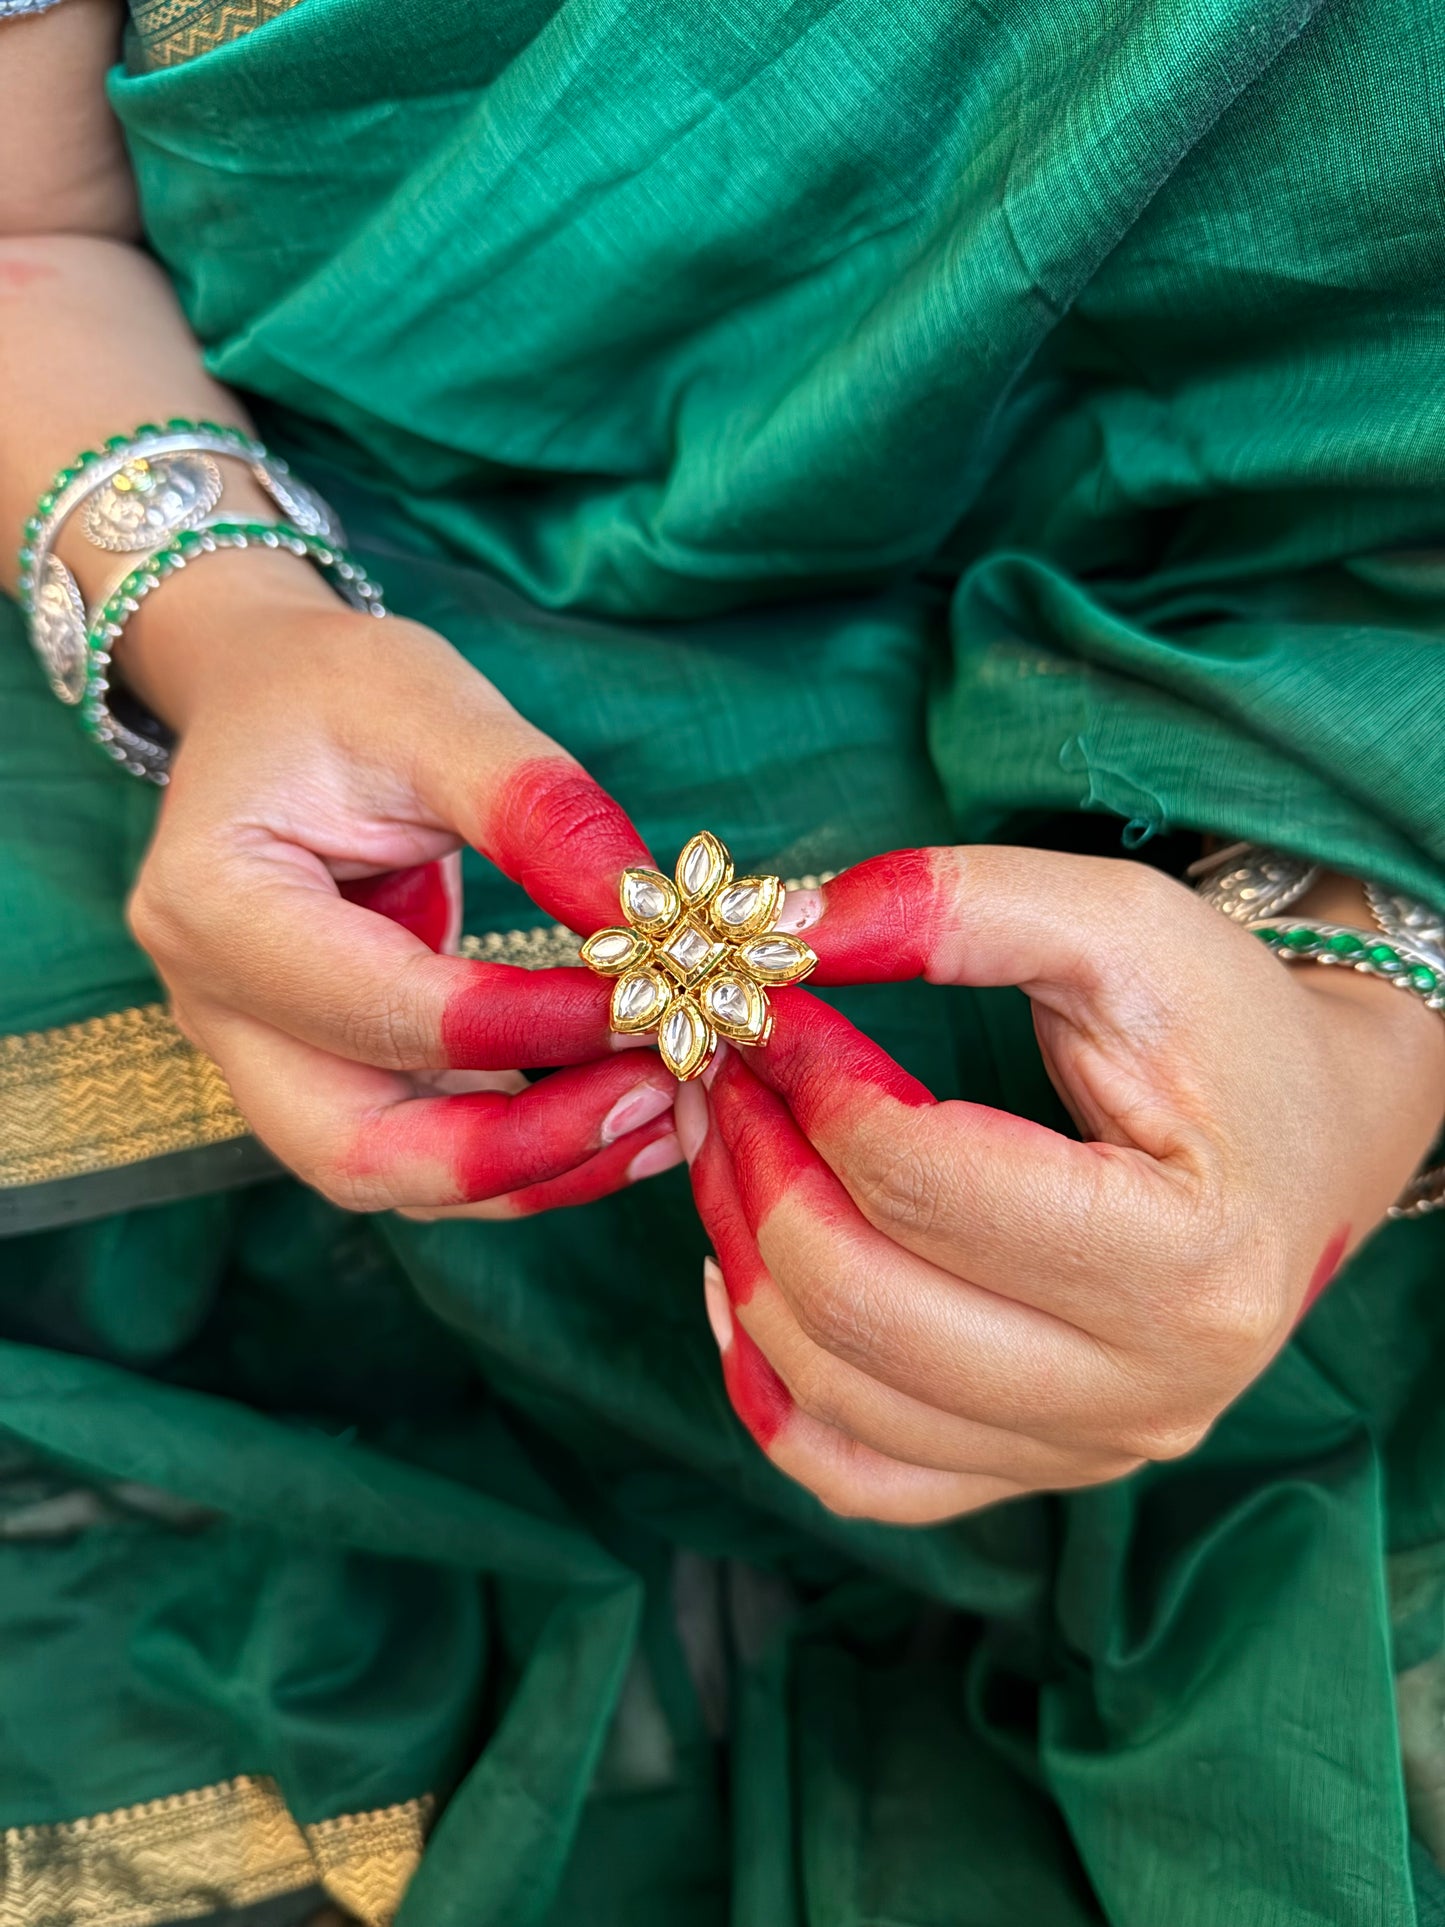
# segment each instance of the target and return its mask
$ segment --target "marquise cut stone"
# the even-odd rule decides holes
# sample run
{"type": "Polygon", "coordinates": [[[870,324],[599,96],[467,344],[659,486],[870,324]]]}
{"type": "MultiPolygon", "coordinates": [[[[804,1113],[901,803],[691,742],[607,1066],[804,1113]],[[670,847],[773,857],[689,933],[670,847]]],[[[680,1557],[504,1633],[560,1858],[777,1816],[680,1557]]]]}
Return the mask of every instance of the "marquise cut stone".
{"type": "Polygon", "coordinates": [[[703,1028],[699,1014],[688,1005],[684,1004],[677,1007],[668,1017],[663,1027],[661,1040],[665,1054],[674,1066],[685,1066],[699,1048],[703,1028]]]}
{"type": "Polygon", "coordinates": [[[800,960],[800,949],[784,938],[773,937],[762,939],[745,947],[743,954],[749,964],[766,971],[787,970],[796,966],[800,960]]]}
{"type": "Polygon", "coordinates": [[[631,954],[633,947],[633,940],[621,931],[597,937],[589,947],[589,956],[598,963],[606,965],[620,962],[631,954]]]}
{"type": "Polygon", "coordinates": [[[689,854],[684,865],[683,884],[690,894],[695,895],[703,891],[709,879],[713,863],[712,853],[706,844],[699,843],[689,854]]]}

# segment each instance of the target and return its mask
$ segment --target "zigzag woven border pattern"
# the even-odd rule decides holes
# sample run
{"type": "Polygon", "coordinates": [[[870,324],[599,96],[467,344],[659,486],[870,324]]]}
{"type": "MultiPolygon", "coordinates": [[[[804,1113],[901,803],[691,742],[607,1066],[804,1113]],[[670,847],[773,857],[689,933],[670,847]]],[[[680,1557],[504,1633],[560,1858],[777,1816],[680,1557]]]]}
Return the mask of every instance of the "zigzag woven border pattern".
{"type": "Polygon", "coordinates": [[[299,0],[132,0],[131,9],[140,71],[176,65],[198,57],[227,42],[247,34],[295,5],[299,0]]]}
{"type": "Polygon", "coordinates": [[[64,1923],[64,1927],[143,1927],[195,1918],[320,1886],[367,1927],[388,1927],[418,1864],[434,1802],[431,1797],[302,1826],[290,1814],[273,1780],[244,1776],[145,1804],[56,1825],[9,1829],[0,1838],[0,1927],[39,1927],[39,1923],[64,1923]]]}

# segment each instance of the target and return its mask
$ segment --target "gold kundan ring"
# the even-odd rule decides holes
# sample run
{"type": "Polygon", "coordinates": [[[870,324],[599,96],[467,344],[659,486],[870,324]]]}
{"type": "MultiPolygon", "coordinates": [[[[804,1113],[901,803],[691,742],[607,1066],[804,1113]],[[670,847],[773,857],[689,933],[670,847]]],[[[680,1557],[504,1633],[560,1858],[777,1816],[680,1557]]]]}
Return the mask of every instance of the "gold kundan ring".
{"type": "Polygon", "coordinates": [[[664,1065],[680,1081],[698,1077],[712,1059],[720,1037],[741,1045],[765,1044],[773,1024],[767,989],[802,981],[816,966],[815,952],[797,937],[774,929],[783,904],[784,886],[777,876],[734,877],[733,862],[724,843],[703,831],[689,840],[679,856],[673,880],[653,869],[633,868],[624,871],[619,895],[626,926],[598,931],[581,946],[583,962],[601,975],[615,979],[610,1008],[611,1029],[624,1035],[656,1032],[664,1065]]]}

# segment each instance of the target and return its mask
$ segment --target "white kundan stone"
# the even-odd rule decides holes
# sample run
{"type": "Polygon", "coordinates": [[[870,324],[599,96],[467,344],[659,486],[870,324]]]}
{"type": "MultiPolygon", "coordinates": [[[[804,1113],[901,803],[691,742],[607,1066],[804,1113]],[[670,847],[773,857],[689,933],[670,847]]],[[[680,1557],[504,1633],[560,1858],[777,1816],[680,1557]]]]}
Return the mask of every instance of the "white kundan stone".
{"type": "Polygon", "coordinates": [[[688,853],[683,868],[683,885],[692,896],[703,892],[709,882],[713,866],[713,853],[705,843],[699,842],[688,853]]]}
{"type": "Polygon", "coordinates": [[[775,936],[757,940],[745,946],[743,953],[745,960],[754,967],[764,971],[786,970],[795,966],[799,960],[800,950],[785,938],[775,936]]]}
{"type": "Polygon", "coordinates": [[[669,896],[662,880],[648,877],[628,877],[626,884],[627,907],[631,914],[641,919],[650,921],[666,914],[670,907],[669,896]]]}
{"type": "Polygon", "coordinates": [[[709,1006],[714,1015],[723,1022],[738,1026],[747,1025],[750,1015],[750,1003],[746,992],[741,985],[731,979],[721,979],[712,986],[709,993],[709,1006]]]}
{"type": "Polygon", "coordinates": [[[736,926],[745,924],[758,908],[760,900],[760,888],[755,882],[733,886],[721,893],[718,899],[718,912],[724,923],[736,926]]]}
{"type": "Polygon", "coordinates": [[[651,978],[642,975],[621,981],[616,992],[616,1010],[619,1017],[629,1020],[641,1019],[655,1008],[660,998],[658,986],[651,978]]]}
{"type": "Polygon", "coordinates": [[[674,937],[666,947],[667,952],[687,973],[699,969],[712,953],[713,946],[706,937],[693,926],[688,925],[674,937]]]}
{"type": "Polygon", "coordinates": [[[597,962],[603,964],[619,963],[632,953],[633,941],[629,936],[621,932],[604,934],[594,939],[588,947],[588,955],[597,962]]]}
{"type": "Polygon", "coordinates": [[[693,1012],[684,1005],[676,1009],[668,1018],[663,1029],[663,1042],[670,1057],[677,1063],[684,1063],[692,1053],[697,1033],[697,1021],[693,1012]]]}

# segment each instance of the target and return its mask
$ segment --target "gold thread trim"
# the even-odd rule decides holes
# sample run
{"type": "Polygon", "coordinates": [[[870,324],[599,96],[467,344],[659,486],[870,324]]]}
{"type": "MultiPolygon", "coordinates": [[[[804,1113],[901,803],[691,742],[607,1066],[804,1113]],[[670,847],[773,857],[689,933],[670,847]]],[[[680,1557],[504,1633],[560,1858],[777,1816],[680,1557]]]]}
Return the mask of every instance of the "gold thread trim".
{"type": "Polygon", "coordinates": [[[140,54],[138,64],[142,72],[175,65],[200,57],[215,48],[255,30],[296,4],[296,0],[133,0],[132,17],[140,54]]]}
{"type": "MultiPolygon", "coordinates": [[[[130,1008],[58,1028],[0,1037],[0,1191],[86,1175],[247,1136],[248,1130],[218,1068],[183,1037],[164,1004],[130,1008]]],[[[536,969],[580,964],[579,939],[562,925],[464,935],[459,948],[463,957],[536,969]]],[[[815,888],[832,879],[831,872],[787,881],[787,889],[815,888]]]]}
{"type": "Polygon", "coordinates": [[[272,1779],[244,1776],[150,1802],[58,1824],[6,1830],[0,1843],[0,1927],[36,1927],[43,1922],[64,1922],[66,1927],[152,1927],[263,1901],[319,1884],[367,1927],[389,1927],[420,1858],[434,1802],[431,1796],[303,1826],[294,1821],[272,1779]]]}
{"type": "Polygon", "coordinates": [[[157,1004],[124,1010],[60,1028],[0,1038],[0,1188],[19,1187],[111,1168],[244,1136],[248,1130],[216,1066],[186,1041],[163,1006],[157,1004]]]}

